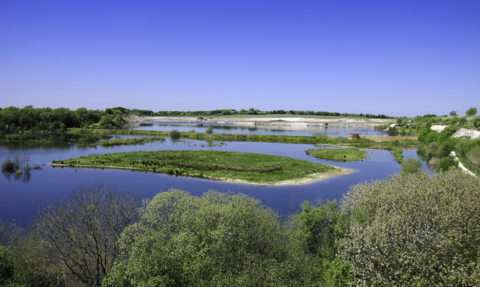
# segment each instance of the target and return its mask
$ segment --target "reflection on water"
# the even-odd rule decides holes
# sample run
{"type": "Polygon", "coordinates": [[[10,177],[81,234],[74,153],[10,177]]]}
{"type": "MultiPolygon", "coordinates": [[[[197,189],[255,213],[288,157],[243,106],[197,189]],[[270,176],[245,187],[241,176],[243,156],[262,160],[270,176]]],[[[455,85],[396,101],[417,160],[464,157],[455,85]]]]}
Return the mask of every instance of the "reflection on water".
{"type": "Polygon", "coordinates": [[[327,137],[348,137],[348,133],[357,133],[366,136],[388,136],[385,132],[377,130],[364,128],[334,127],[326,128],[323,126],[309,126],[289,125],[275,127],[269,126],[242,126],[230,124],[202,123],[197,124],[193,123],[185,123],[179,122],[175,123],[169,122],[149,122],[145,123],[130,124],[130,128],[137,130],[172,131],[171,130],[175,129],[182,132],[194,131],[198,133],[204,133],[208,126],[213,126],[213,133],[226,134],[254,134],[277,135],[304,136],[311,136],[316,132],[326,133],[327,137]]]}

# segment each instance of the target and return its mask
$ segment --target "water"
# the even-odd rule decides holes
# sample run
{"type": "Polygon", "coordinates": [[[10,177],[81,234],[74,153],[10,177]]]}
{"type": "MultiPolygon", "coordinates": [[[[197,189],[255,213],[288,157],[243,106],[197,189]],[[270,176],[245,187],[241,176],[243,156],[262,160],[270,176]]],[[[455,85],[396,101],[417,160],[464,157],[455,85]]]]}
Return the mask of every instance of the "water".
{"type": "MultiPolygon", "coordinates": [[[[299,208],[300,203],[306,200],[314,201],[318,198],[323,199],[341,199],[351,186],[366,181],[386,179],[389,174],[398,173],[401,168],[389,151],[373,150],[367,155],[367,160],[355,162],[333,162],[319,159],[306,155],[305,150],[313,148],[322,148],[307,144],[258,143],[246,142],[227,142],[223,144],[214,143],[214,147],[203,141],[194,141],[190,140],[172,141],[168,139],[163,143],[153,143],[135,146],[84,148],[77,147],[69,136],[61,135],[63,141],[50,145],[35,146],[20,144],[4,144],[0,146],[0,162],[16,154],[29,155],[32,163],[44,165],[42,170],[31,171],[30,177],[23,175],[18,177],[4,173],[0,177],[0,218],[4,220],[15,220],[21,225],[28,225],[39,206],[50,204],[59,198],[66,197],[73,188],[84,182],[91,183],[98,181],[111,184],[122,190],[128,190],[137,194],[143,198],[151,198],[158,193],[174,188],[185,190],[198,197],[208,190],[241,193],[260,199],[263,204],[276,210],[285,216],[296,212],[299,208]],[[48,165],[52,160],[62,160],[95,154],[136,151],[171,150],[213,150],[260,153],[283,156],[354,169],[354,173],[305,185],[291,186],[256,186],[235,184],[197,178],[180,177],[136,171],[83,168],[54,168],[48,165]]],[[[416,151],[406,151],[406,157],[417,157],[416,151]]]]}
{"type": "Polygon", "coordinates": [[[188,122],[144,122],[146,123],[130,124],[130,128],[137,130],[172,131],[171,130],[175,129],[181,132],[187,132],[193,130],[198,133],[205,133],[205,131],[209,126],[213,126],[213,133],[224,134],[253,134],[276,135],[303,136],[311,136],[316,132],[324,133],[329,137],[348,137],[348,133],[357,133],[364,136],[388,136],[385,132],[369,129],[358,129],[335,127],[326,128],[322,126],[303,126],[285,123],[286,126],[243,126],[231,124],[223,124],[205,123],[199,124],[188,122]]]}

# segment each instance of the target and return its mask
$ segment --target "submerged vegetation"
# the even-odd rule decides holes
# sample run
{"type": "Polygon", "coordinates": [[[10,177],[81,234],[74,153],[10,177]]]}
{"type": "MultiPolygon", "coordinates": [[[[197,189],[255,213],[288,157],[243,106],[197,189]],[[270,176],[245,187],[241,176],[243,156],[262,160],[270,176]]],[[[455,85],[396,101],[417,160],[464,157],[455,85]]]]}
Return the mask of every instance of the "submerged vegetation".
{"type": "Polygon", "coordinates": [[[12,225],[0,221],[0,284],[8,286],[269,286],[408,286],[478,286],[480,282],[478,271],[480,267],[480,196],[480,183],[477,179],[458,170],[451,170],[430,175],[422,172],[397,174],[387,180],[353,185],[338,205],[336,201],[311,203],[307,201],[301,204],[299,212],[284,220],[274,211],[261,205],[259,200],[244,195],[209,191],[199,198],[179,189],[162,192],[141,204],[139,198],[101,184],[85,185],[75,189],[69,197],[39,210],[33,225],[23,231],[12,225]]]}
{"type": "Polygon", "coordinates": [[[328,148],[330,149],[310,149],[305,152],[317,158],[338,161],[353,161],[366,159],[365,155],[369,152],[361,150],[355,149],[348,149],[344,148],[340,149],[334,149],[328,148]]]}
{"type": "Polygon", "coordinates": [[[106,154],[76,158],[63,161],[53,161],[51,165],[60,165],[116,168],[137,169],[146,171],[167,173],[168,174],[197,176],[221,179],[235,179],[258,183],[273,183],[281,181],[303,178],[311,174],[333,171],[334,167],[286,157],[249,153],[214,151],[191,151],[185,150],[175,151],[164,151],[136,152],[106,154]]]}

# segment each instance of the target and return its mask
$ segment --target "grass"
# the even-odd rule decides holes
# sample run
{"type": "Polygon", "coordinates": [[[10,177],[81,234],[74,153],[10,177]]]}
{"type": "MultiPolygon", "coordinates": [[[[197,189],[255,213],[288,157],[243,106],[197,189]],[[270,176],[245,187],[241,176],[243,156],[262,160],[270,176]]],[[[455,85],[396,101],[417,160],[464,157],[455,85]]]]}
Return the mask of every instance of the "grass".
{"type": "Polygon", "coordinates": [[[352,161],[361,160],[366,159],[365,154],[369,153],[366,151],[355,149],[310,149],[305,152],[315,157],[323,159],[341,161],[352,161]]]}
{"type": "Polygon", "coordinates": [[[144,171],[165,173],[169,174],[228,179],[236,179],[259,183],[274,183],[280,181],[304,178],[311,174],[336,170],[333,167],[311,162],[285,157],[251,153],[247,153],[216,151],[154,151],[119,153],[89,156],[61,161],[53,161],[52,165],[84,166],[95,167],[137,169],[144,171]]]}
{"type": "Polygon", "coordinates": [[[160,137],[143,137],[139,138],[135,138],[115,139],[108,139],[99,141],[99,145],[104,147],[108,146],[123,145],[140,145],[145,144],[151,142],[155,142],[159,141],[160,142],[164,142],[166,138],[160,137]]]}

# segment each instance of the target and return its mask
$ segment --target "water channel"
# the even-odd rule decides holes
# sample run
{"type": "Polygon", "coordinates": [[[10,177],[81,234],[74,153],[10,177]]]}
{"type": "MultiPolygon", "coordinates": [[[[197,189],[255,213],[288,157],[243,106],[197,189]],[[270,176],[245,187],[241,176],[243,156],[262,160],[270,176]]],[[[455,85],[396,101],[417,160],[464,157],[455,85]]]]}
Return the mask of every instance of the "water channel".
{"type": "MultiPolygon", "coordinates": [[[[29,175],[18,176],[2,172],[0,179],[0,220],[15,220],[19,224],[24,226],[30,223],[38,207],[50,204],[59,198],[66,197],[72,189],[82,183],[101,182],[115,186],[120,190],[127,190],[137,194],[143,198],[151,198],[157,194],[173,188],[184,190],[199,196],[210,189],[225,192],[242,193],[260,199],[263,204],[277,211],[285,217],[299,210],[299,204],[306,200],[314,201],[318,199],[326,200],[341,199],[351,186],[365,181],[382,180],[400,171],[401,165],[395,162],[391,152],[383,150],[370,150],[366,160],[354,162],[335,162],[318,159],[306,154],[305,150],[313,148],[332,148],[327,146],[316,146],[308,144],[257,143],[249,142],[218,142],[208,143],[204,141],[185,140],[173,141],[168,138],[162,143],[156,142],[143,145],[109,147],[78,147],[73,136],[63,135],[48,135],[43,136],[53,140],[55,144],[36,145],[5,143],[0,144],[0,162],[4,162],[8,156],[21,155],[29,155],[31,162],[42,166],[42,170],[32,170],[29,175]],[[162,174],[123,170],[83,168],[55,168],[48,165],[51,161],[98,154],[135,151],[143,151],[164,150],[214,150],[259,153],[284,156],[304,160],[354,169],[354,173],[328,179],[305,185],[289,186],[257,186],[236,184],[191,177],[178,177],[162,174]]],[[[417,157],[416,151],[404,151],[405,157],[417,157]]]]}

